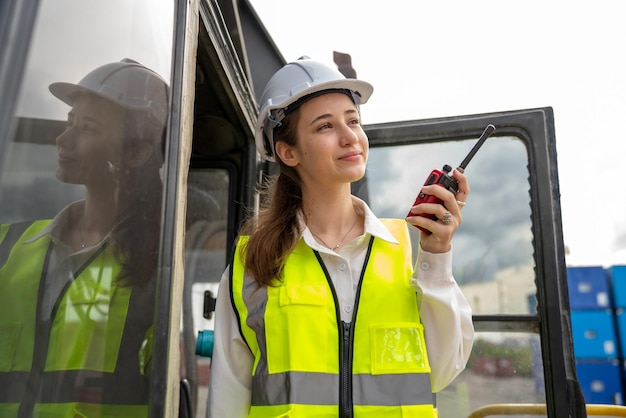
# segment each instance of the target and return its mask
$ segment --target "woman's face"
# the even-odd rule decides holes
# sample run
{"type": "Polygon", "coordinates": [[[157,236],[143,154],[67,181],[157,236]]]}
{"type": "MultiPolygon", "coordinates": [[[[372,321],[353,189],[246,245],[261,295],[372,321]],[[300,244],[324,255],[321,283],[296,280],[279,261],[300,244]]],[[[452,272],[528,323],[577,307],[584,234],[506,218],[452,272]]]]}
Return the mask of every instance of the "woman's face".
{"type": "Polygon", "coordinates": [[[296,127],[296,145],[290,148],[289,156],[294,158],[290,160],[281,157],[285,163],[293,167],[297,170],[304,185],[320,184],[325,186],[355,182],[364,176],[368,153],[368,139],[360,124],[360,116],[357,107],[347,95],[342,93],[330,93],[312,98],[301,105],[299,109],[299,117],[296,127]]]}
{"type": "Polygon", "coordinates": [[[83,184],[87,186],[111,184],[117,174],[115,168],[119,166],[121,155],[124,127],[124,109],[106,100],[93,95],[82,95],[77,97],[69,114],[65,131],[56,140],[58,151],[58,161],[57,178],[61,181],[73,184],[83,184]]]}

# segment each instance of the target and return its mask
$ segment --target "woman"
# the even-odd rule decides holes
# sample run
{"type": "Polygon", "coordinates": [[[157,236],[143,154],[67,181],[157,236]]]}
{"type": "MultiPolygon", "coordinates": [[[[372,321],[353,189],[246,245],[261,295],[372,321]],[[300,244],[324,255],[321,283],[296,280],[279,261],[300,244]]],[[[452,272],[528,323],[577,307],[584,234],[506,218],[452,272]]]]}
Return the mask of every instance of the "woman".
{"type": "Polygon", "coordinates": [[[456,197],[440,186],[424,186],[422,192],[438,197],[446,204],[421,204],[412,208],[412,213],[435,215],[438,220],[413,215],[404,220],[379,220],[363,201],[351,195],[350,184],[364,177],[369,143],[360,123],[359,105],[367,101],[373,89],[368,83],[348,78],[316,61],[305,58],[285,66],[273,76],[265,90],[257,130],[257,147],[264,158],[277,162],[279,170],[265,208],[245,226],[230,267],[223,276],[218,296],[210,394],[211,417],[395,417],[403,416],[436,417],[432,393],[442,389],[463,370],[471,349],[473,334],[470,308],[451,275],[451,239],[461,220],[461,208],[470,189],[464,175],[455,171],[460,190],[456,197]],[[407,223],[431,231],[421,235],[420,251],[414,272],[407,223]]]}
{"type": "Polygon", "coordinates": [[[58,161],[57,177],[61,182],[84,185],[86,192],[85,199],[70,204],[52,219],[0,226],[0,247],[13,249],[0,254],[0,329],[3,341],[0,375],[0,415],[4,417],[57,416],[104,417],[146,417],[148,413],[148,380],[158,247],[162,187],[159,172],[163,160],[162,144],[167,116],[167,85],[159,75],[134,61],[126,59],[96,68],[77,84],[53,83],[50,92],[70,106],[65,131],[57,137],[58,161]]]}

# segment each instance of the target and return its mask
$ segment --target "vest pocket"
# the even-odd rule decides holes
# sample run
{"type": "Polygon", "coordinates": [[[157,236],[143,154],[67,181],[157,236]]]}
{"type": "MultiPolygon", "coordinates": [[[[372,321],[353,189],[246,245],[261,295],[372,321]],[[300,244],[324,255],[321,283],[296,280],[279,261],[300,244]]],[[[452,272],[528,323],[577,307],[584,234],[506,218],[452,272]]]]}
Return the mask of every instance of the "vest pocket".
{"type": "Polygon", "coordinates": [[[428,360],[424,338],[423,326],[418,323],[395,323],[391,324],[370,325],[371,349],[371,360],[372,374],[401,373],[411,372],[426,373],[431,372],[428,360]]]}
{"type": "Polygon", "coordinates": [[[291,305],[302,305],[323,306],[327,299],[329,290],[327,285],[316,285],[312,284],[308,285],[284,285],[280,287],[279,301],[280,307],[291,305]]]}
{"type": "Polygon", "coordinates": [[[278,287],[268,288],[268,301],[264,317],[265,335],[265,343],[267,347],[268,367],[269,373],[276,373],[288,371],[328,371],[329,357],[333,355],[337,358],[336,349],[337,341],[335,307],[331,305],[332,299],[328,286],[311,284],[294,285],[289,284],[278,287]]]}
{"type": "Polygon", "coordinates": [[[89,286],[90,282],[85,280],[76,280],[67,292],[60,305],[55,316],[50,338],[46,367],[57,370],[72,369],[86,369],[109,372],[113,372],[116,366],[124,332],[130,297],[132,289],[128,287],[112,287],[105,286],[95,287],[93,291],[89,286]]]}

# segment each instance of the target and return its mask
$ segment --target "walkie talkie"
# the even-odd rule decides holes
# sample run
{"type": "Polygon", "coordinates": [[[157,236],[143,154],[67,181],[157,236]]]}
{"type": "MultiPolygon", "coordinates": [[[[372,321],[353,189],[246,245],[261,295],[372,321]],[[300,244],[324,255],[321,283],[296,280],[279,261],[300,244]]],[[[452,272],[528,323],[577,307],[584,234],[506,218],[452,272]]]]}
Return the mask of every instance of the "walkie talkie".
{"type": "MultiPolygon", "coordinates": [[[[458,182],[449,174],[452,170],[451,165],[445,164],[441,170],[434,169],[428,177],[424,185],[428,185],[435,184],[445,188],[455,194],[458,192],[458,182]]],[[[476,153],[486,140],[495,130],[495,125],[489,124],[485,129],[472,149],[458,167],[457,171],[463,172],[476,153]]],[[[413,206],[423,203],[436,203],[443,204],[442,200],[434,196],[425,194],[420,192],[417,196],[413,206]]],[[[410,210],[406,217],[413,216],[421,216],[429,218],[433,220],[437,220],[436,216],[432,214],[421,214],[415,215],[410,210]]],[[[416,227],[425,233],[430,234],[430,231],[421,227],[416,227]]]]}

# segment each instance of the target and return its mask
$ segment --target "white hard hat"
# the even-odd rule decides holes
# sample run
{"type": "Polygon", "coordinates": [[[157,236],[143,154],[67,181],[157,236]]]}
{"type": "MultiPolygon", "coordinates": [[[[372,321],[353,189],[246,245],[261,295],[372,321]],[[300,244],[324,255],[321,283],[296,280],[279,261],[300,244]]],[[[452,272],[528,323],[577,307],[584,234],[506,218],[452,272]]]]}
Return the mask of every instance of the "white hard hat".
{"type": "Polygon", "coordinates": [[[50,84],[49,89],[53,95],[71,106],[77,94],[88,92],[112,101],[127,109],[133,110],[146,111],[153,115],[158,121],[165,125],[168,114],[168,85],[157,73],[131,59],[125,58],[119,62],[115,62],[103,65],[90,72],[76,84],[61,82],[50,84]]]}
{"type": "Polygon", "coordinates": [[[335,90],[348,90],[357,105],[366,103],[373,91],[373,86],[366,82],[355,79],[347,79],[336,69],[305,56],[295,61],[287,64],[277,71],[268,82],[262,95],[259,115],[255,130],[255,140],[257,149],[263,158],[269,161],[274,161],[274,149],[273,132],[276,127],[280,126],[286,112],[290,106],[299,102],[299,100],[316,93],[335,90]]]}

